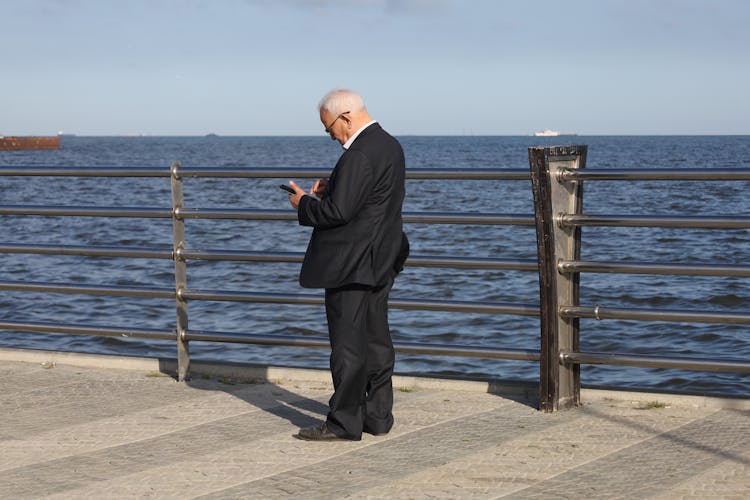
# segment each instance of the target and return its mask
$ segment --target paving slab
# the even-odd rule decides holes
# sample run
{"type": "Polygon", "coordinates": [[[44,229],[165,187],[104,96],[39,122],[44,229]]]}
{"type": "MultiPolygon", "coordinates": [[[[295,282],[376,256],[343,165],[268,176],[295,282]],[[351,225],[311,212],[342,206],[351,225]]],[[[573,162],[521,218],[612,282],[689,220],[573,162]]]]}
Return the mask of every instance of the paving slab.
{"type": "Polygon", "coordinates": [[[497,385],[402,377],[396,379],[394,429],[386,436],[365,435],[361,442],[309,442],[296,439],[297,428],[314,424],[324,418],[331,389],[325,371],[268,369],[260,376],[257,367],[244,373],[236,366],[196,371],[189,382],[176,382],[161,363],[117,361],[115,369],[106,367],[111,358],[102,356],[98,367],[93,357],[36,353],[36,358],[25,352],[18,362],[7,349],[0,354],[0,408],[4,419],[0,432],[0,498],[358,498],[566,498],[750,498],[750,402],[735,400],[726,405],[664,394],[606,392],[571,410],[550,414],[540,413],[521,390],[499,394],[491,389],[497,385]]]}

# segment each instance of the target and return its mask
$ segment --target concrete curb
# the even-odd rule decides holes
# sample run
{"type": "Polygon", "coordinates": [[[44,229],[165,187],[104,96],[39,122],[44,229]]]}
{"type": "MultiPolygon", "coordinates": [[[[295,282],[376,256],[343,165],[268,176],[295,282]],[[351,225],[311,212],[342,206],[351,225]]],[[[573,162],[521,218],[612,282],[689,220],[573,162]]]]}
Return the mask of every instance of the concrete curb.
{"type": "Polygon", "coordinates": [[[750,400],[739,398],[727,398],[697,395],[689,395],[655,392],[632,391],[625,389],[581,389],[581,399],[584,403],[589,402],[606,402],[606,400],[640,402],[657,402],[680,407],[687,407],[717,409],[727,409],[750,410],[750,400]]]}
{"type": "MultiPolygon", "coordinates": [[[[151,371],[174,375],[176,371],[176,360],[144,357],[94,354],[26,349],[0,348],[0,361],[13,361],[46,364],[51,363],[82,367],[128,370],[151,371]]],[[[193,360],[190,367],[191,373],[219,377],[228,377],[243,380],[261,380],[276,383],[313,382],[332,388],[331,374],[326,370],[304,368],[282,367],[225,362],[193,360]]],[[[534,406],[538,404],[538,384],[522,381],[482,381],[403,375],[396,375],[393,379],[394,388],[402,389],[428,389],[495,394],[534,406]]],[[[582,403],[614,401],[635,402],[654,402],[683,407],[750,410],[750,399],[717,397],[619,389],[599,389],[583,388],[581,392],[582,403]]]]}

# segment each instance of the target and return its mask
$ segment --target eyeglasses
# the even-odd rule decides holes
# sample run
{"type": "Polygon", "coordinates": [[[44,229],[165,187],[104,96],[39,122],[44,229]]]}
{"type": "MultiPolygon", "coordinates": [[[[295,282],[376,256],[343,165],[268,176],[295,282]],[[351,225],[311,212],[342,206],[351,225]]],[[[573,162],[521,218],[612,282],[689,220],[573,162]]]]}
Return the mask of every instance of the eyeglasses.
{"type": "Polygon", "coordinates": [[[350,113],[350,111],[347,111],[340,114],[332,121],[330,125],[325,128],[325,132],[330,135],[331,135],[331,138],[335,140],[331,131],[331,129],[338,119],[345,115],[350,113]]]}

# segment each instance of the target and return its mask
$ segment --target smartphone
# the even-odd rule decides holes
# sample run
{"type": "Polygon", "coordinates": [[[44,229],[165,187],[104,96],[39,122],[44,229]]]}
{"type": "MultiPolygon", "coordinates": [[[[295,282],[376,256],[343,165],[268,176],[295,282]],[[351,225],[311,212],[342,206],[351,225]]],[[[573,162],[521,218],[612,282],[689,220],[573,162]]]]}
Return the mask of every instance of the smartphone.
{"type": "Polygon", "coordinates": [[[295,194],[295,190],[289,186],[283,184],[279,186],[282,190],[286,191],[290,194],[295,194]]]}

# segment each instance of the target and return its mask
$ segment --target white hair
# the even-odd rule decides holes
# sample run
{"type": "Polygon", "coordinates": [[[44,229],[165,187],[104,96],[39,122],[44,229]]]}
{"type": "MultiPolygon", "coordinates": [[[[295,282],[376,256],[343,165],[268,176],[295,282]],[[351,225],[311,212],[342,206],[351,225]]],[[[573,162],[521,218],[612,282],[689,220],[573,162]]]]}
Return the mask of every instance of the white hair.
{"type": "Polygon", "coordinates": [[[364,101],[356,92],[346,89],[336,89],[327,93],[320,101],[318,107],[319,112],[324,110],[333,115],[338,115],[345,112],[357,113],[365,109],[364,101]]]}

